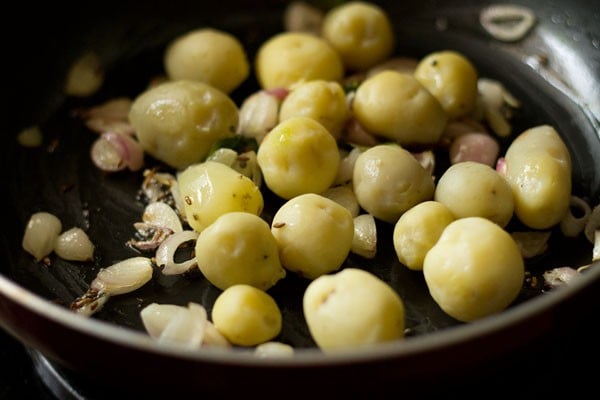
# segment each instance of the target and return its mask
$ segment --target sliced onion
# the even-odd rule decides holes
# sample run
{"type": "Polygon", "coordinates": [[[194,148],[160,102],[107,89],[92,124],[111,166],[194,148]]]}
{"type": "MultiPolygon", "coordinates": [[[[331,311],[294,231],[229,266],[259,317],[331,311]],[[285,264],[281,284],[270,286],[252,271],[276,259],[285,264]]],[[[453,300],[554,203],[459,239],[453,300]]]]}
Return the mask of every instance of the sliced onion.
{"type": "Polygon", "coordinates": [[[143,165],[143,160],[144,154],[143,149],[137,141],[128,135],[112,132],[105,132],[93,143],[91,151],[91,157],[93,162],[101,170],[109,172],[115,172],[128,168],[132,171],[138,171],[143,165]]]}
{"type": "Polygon", "coordinates": [[[190,230],[184,230],[170,236],[159,245],[155,256],[157,265],[163,266],[162,273],[166,275],[175,275],[184,273],[193,267],[198,264],[195,257],[180,263],[176,262],[174,258],[176,252],[182,244],[191,241],[195,241],[198,237],[198,233],[190,230]]]}
{"type": "Polygon", "coordinates": [[[347,209],[351,214],[354,217],[358,216],[360,210],[360,206],[354,191],[350,185],[344,185],[332,187],[321,193],[321,195],[330,199],[341,205],[347,209]]]}
{"type": "Polygon", "coordinates": [[[266,91],[261,90],[251,95],[243,101],[239,111],[239,118],[238,133],[244,136],[254,138],[259,144],[264,137],[272,128],[276,126],[279,121],[279,110],[280,100],[275,96],[266,91]]]}
{"type": "Polygon", "coordinates": [[[260,358],[281,357],[289,357],[294,355],[294,348],[288,344],[280,342],[274,341],[270,341],[257,345],[254,350],[254,355],[260,358]]]}
{"type": "Polygon", "coordinates": [[[189,303],[188,308],[181,307],[169,321],[160,335],[157,340],[160,342],[173,342],[184,345],[191,348],[198,348],[202,344],[207,320],[207,313],[204,307],[195,303],[189,303]]]}
{"type": "Polygon", "coordinates": [[[483,8],[480,14],[480,23],[488,33],[496,39],[507,42],[512,42],[522,39],[530,30],[534,26],[536,19],[534,11],[524,6],[508,4],[496,4],[483,8]]]}
{"type": "Polygon", "coordinates": [[[551,288],[555,288],[567,284],[579,275],[579,272],[577,270],[570,267],[559,267],[544,272],[543,275],[545,285],[551,288]]]}
{"type": "Polygon", "coordinates": [[[497,164],[496,163],[500,149],[499,143],[490,135],[483,133],[466,133],[455,138],[452,143],[449,150],[451,163],[453,164],[465,161],[472,161],[481,163],[493,167],[497,164]]]}
{"type": "Polygon", "coordinates": [[[334,185],[339,185],[346,184],[352,181],[354,167],[356,160],[363,151],[358,147],[354,147],[351,151],[344,156],[342,156],[340,162],[337,175],[334,181],[334,185]]]}
{"type": "Polygon", "coordinates": [[[108,300],[109,296],[105,292],[96,290],[95,289],[91,289],[73,301],[70,306],[70,309],[78,314],[85,316],[90,316],[100,311],[108,300]]]}
{"type": "MultiPolygon", "coordinates": [[[[354,118],[350,118],[347,123],[342,133],[342,137],[344,142],[364,146],[373,146],[379,143],[377,137],[368,131],[354,118]]],[[[352,94],[347,96],[351,98],[352,94]]]]}
{"type": "Polygon", "coordinates": [[[132,104],[132,100],[126,97],[120,97],[108,101],[104,103],[81,112],[81,115],[84,119],[87,127],[94,132],[101,134],[108,131],[131,135],[135,132],[129,121],[128,116],[132,104]]]}
{"type": "Polygon", "coordinates": [[[56,240],[62,229],[62,224],[59,218],[52,214],[47,212],[37,212],[32,214],[26,226],[22,242],[23,249],[33,256],[38,262],[51,253],[54,248],[56,240]]]}
{"type": "Polygon", "coordinates": [[[153,270],[152,266],[152,262],[149,258],[143,257],[133,257],[116,263],[106,268],[101,269],[89,287],[95,290],[106,293],[108,296],[112,296],[131,292],[139,288],[148,282],[152,277],[153,270]]]}
{"type": "Polygon", "coordinates": [[[587,238],[591,243],[595,243],[595,239],[596,233],[600,228],[600,204],[594,207],[588,220],[585,226],[584,231],[587,238]]]}
{"type": "Polygon", "coordinates": [[[560,228],[562,233],[567,237],[576,237],[582,232],[583,232],[591,214],[591,208],[587,202],[581,198],[576,196],[571,196],[570,202],[570,206],[565,216],[560,222],[560,228]],[[580,217],[576,217],[573,213],[573,208],[577,209],[582,214],[580,217]]]}
{"type": "Polygon", "coordinates": [[[151,303],[143,308],[140,313],[141,320],[147,333],[153,338],[158,339],[170,321],[183,307],[178,305],[170,304],[165,304],[151,303]]]}
{"type": "Polygon", "coordinates": [[[85,231],[78,227],[74,227],[60,234],[56,239],[54,247],[54,251],[60,258],[71,261],[89,261],[93,259],[95,246],[91,241],[85,231]]]}
{"type": "Polygon", "coordinates": [[[207,321],[205,328],[203,342],[202,344],[205,346],[228,348],[231,348],[231,343],[220,333],[211,321],[207,321]]]}
{"type": "Polygon", "coordinates": [[[531,258],[541,254],[547,250],[548,245],[548,241],[551,235],[551,231],[526,231],[522,232],[514,232],[511,234],[518,246],[524,258],[531,258]]]}
{"type": "Polygon", "coordinates": [[[427,150],[417,153],[412,153],[415,158],[424,169],[431,175],[434,173],[436,160],[435,159],[435,153],[431,150],[427,150]]]}
{"type": "Polygon", "coordinates": [[[377,231],[374,217],[370,214],[362,214],[354,218],[354,235],[352,243],[351,252],[370,259],[375,257],[377,250],[377,231]]]}
{"type": "Polygon", "coordinates": [[[180,218],[173,208],[164,202],[156,201],[148,204],[145,208],[142,217],[143,222],[163,228],[167,228],[175,233],[180,232],[183,230],[182,224],[180,218]]]}
{"type": "Polygon", "coordinates": [[[68,72],[65,88],[65,94],[73,96],[84,97],[89,96],[96,92],[102,86],[104,79],[104,73],[99,56],[92,50],[81,55],[71,66],[68,72]]]}

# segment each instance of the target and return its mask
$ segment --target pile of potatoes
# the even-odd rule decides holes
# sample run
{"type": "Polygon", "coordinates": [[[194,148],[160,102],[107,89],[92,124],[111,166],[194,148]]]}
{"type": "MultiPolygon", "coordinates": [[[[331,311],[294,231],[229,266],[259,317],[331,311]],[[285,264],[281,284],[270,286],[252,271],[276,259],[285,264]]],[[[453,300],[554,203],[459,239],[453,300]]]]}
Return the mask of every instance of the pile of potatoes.
{"type": "MultiPolygon", "coordinates": [[[[318,33],[298,28],[281,32],[263,43],[251,64],[240,41],[226,32],[204,27],[175,39],[165,51],[166,82],[150,88],[134,100],[129,118],[146,153],[176,170],[184,221],[199,234],[194,248],[199,269],[208,280],[224,292],[213,308],[213,324],[236,345],[253,346],[274,339],[281,328],[281,312],[275,303],[268,300],[268,290],[292,272],[310,280],[303,299],[305,320],[317,346],[326,351],[349,349],[403,338],[405,329],[404,302],[393,288],[367,270],[343,267],[357,239],[356,218],[364,215],[394,227],[392,241],[400,263],[413,270],[422,272],[433,300],[448,314],[459,321],[473,321],[506,309],[516,298],[524,282],[524,262],[519,247],[505,228],[514,217],[532,230],[547,229],[559,223],[567,211],[571,194],[571,162],[568,149],[552,126],[536,126],[517,135],[504,154],[492,155],[492,166],[473,159],[457,162],[437,177],[416,155],[428,149],[447,149],[457,136],[449,135],[450,128],[476,121],[481,128],[487,123],[481,111],[478,71],[465,54],[445,48],[417,60],[411,68],[385,61],[393,60],[396,39],[386,11],[370,3],[353,1],[324,12],[318,33]],[[263,177],[259,183],[232,167],[207,158],[217,142],[237,135],[256,141],[255,161],[263,177]],[[261,88],[237,105],[229,96],[254,70],[261,88]],[[268,189],[284,201],[270,223],[261,217],[264,205],[262,191],[268,189]],[[334,187],[347,190],[344,202],[329,195],[334,187]],[[269,326],[246,321],[254,313],[269,326]],[[239,309],[246,310],[242,321],[239,309]]],[[[494,143],[493,131],[484,128],[481,134],[494,143]]]]}

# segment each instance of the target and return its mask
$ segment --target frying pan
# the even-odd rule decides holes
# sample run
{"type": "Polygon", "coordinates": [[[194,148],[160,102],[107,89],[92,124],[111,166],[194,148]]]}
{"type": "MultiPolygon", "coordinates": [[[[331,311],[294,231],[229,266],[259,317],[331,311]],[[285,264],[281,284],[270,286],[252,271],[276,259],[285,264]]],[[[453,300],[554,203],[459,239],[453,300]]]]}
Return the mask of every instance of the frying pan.
{"type": "MultiPolygon", "coordinates": [[[[209,394],[224,397],[243,388],[246,393],[300,397],[314,393],[379,394],[398,387],[405,393],[419,393],[425,386],[442,388],[455,377],[519,352],[549,333],[571,325],[599,305],[600,267],[597,262],[570,285],[549,291],[537,285],[525,286],[519,298],[505,312],[465,325],[445,315],[429,297],[422,277],[399,264],[390,246],[382,245],[373,261],[350,256],[345,265],[368,269],[392,285],[405,300],[410,335],[405,340],[341,354],[324,356],[315,347],[302,317],[300,300],[307,281],[291,275],[269,291],[281,304],[285,327],[278,339],[298,347],[294,359],[260,359],[241,351],[186,351],[173,346],[159,346],[143,333],[139,310],[151,302],[185,304],[194,300],[209,309],[219,292],[198,274],[184,277],[166,277],[157,272],[150,283],[132,294],[112,297],[103,310],[90,319],[78,316],[66,309],[69,303],[85,291],[99,269],[135,254],[125,245],[144,207],[135,196],[141,182],[139,174],[103,174],[92,165],[88,152],[94,137],[73,114],[73,110],[124,95],[132,97],[141,92],[151,78],[161,74],[164,45],[175,36],[198,26],[213,26],[230,32],[242,39],[251,58],[264,39],[281,30],[285,1],[225,1],[215,2],[105,2],[88,5],[69,5],[68,12],[57,12],[57,4],[17,5],[13,15],[22,27],[5,35],[8,70],[5,141],[1,151],[3,192],[0,279],[0,325],[13,336],[48,359],[107,388],[151,398],[169,395],[209,394]],[[30,214],[45,210],[60,216],[64,227],[84,227],[97,246],[94,263],[80,264],[54,259],[49,267],[35,262],[21,249],[21,237],[30,214]],[[89,98],[66,97],[63,90],[67,68],[87,48],[100,54],[107,77],[102,89],[89,98]],[[36,123],[44,133],[44,145],[34,149],[20,147],[14,139],[21,129],[36,123]]],[[[544,123],[556,126],[573,156],[574,194],[600,202],[600,13],[593,0],[517,1],[534,10],[538,23],[523,40],[508,44],[491,38],[480,26],[477,15],[489,1],[431,1],[378,1],[394,22],[400,54],[418,57],[446,47],[464,52],[478,68],[480,75],[501,81],[523,104],[512,122],[515,132],[544,123]]],[[[531,276],[539,278],[543,270],[562,265],[580,266],[590,257],[592,245],[581,238],[552,240],[548,253],[527,263],[531,276]]],[[[252,77],[231,95],[238,101],[258,87],[252,77]]],[[[275,210],[277,199],[267,198],[266,219],[275,210]]],[[[391,227],[379,223],[379,235],[391,235],[391,227]]],[[[315,3],[325,9],[336,2],[315,3]]]]}

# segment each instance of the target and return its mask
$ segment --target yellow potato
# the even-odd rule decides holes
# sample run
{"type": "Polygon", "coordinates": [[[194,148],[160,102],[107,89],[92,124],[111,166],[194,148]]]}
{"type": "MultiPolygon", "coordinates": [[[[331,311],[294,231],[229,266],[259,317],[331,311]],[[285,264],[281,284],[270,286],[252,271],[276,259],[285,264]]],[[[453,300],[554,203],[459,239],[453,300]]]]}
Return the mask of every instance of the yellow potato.
{"type": "Polygon", "coordinates": [[[257,153],[257,160],[262,172],[265,183],[269,189],[282,198],[288,199],[301,194],[323,192],[331,186],[337,175],[340,159],[337,143],[331,134],[319,123],[310,117],[292,117],[280,123],[267,134],[263,139],[257,153]]]}
{"type": "Polygon", "coordinates": [[[214,222],[201,232],[196,241],[195,252],[199,270],[212,284],[222,290],[237,284],[247,284],[262,290],[268,290],[287,274],[280,263],[277,243],[271,232],[269,224],[259,216],[244,212],[230,212],[222,215],[214,222]]]}
{"type": "Polygon", "coordinates": [[[255,346],[273,339],[280,333],[282,325],[282,317],[280,309],[274,299],[268,293],[249,285],[238,284],[225,289],[217,298],[214,303],[211,314],[213,324],[226,339],[233,344],[243,346],[255,346]]]}
{"type": "Polygon", "coordinates": [[[429,292],[438,305],[449,315],[458,320],[465,322],[476,320],[504,310],[517,298],[524,282],[524,264],[519,247],[510,235],[496,224],[487,219],[479,217],[468,217],[455,220],[446,227],[436,244],[428,251],[424,259],[423,272],[429,292]]]}
{"type": "Polygon", "coordinates": [[[349,116],[349,112],[344,91],[341,85],[333,81],[315,80],[299,84],[290,92],[282,102],[279,114],[279,121],[283,121],[295,116],[303,116],[312,118],[322,124],[336,140],[340,138],[342,130],[349,116]]]}
{"type": "Polygon", "coordinates": [[[412,154],[398,145],[390,144],[382,144],[370,148],[360,154],[356,160],[353,176],[354,190],[360,206],[375,217],[386,222],[395,223],[404,212],[422,201],[430,200],[434,193],[434,184],[432,176],[422,167],[412,154]]]}
{"type": "Polygon", "coordinates": [[[344,71],[341,58],[325,40],[312,34],[301,32],[282,32],[272,37],[262,44],[258,51],[255,61],[256,76],[262,89],[281,88],[289,88],[298,83],[320,79],[330,81],[341,81],[344,71]]]}
{"type": "Polygon", "coordinates": [[[520,134],[510,145],[505,155],[506,177],[513,191],[515,202],[515,213],[519,220],[529,227],[535,229],[547,229],[560,222],[569,209],[572,187],[572,162],[568,149],[558,133],[552,126],[544,125],[529,129],[520,134]]]}
{"type": "Polygon", "coordinates": [[[322,28],[322,35],[340,55],[346,67],[350,70],[365,70],[388,58],[392,53],[395,41],[394,34],[391,23],[386,13],[377,5],[359,1],[352,1],[333,8],[325,15],[322,28]]]}
{"type": "Polygon", "coordinates": [[[354,224],[352,215],[345,207],[323,196],[316,194],[305,194],[293,198],[284,203],[275,214],[271,226],[271,230],[278,244],[281,263],[287,269],[309,279],[314,279],[324,274],[338,270],[342,265],[350,251],[354,235],[354,224]]]}
{"type": "Polygon", "coordinates": [[[420,83],[412,75],[389,70],[385,70],[365,80],[356,91],[352,106],[352,110],[356,119],[371,133],[397,142],[402,145],[427,144],[436,144],[440,138],[447,121],[447,116],[437,99],[420,83]]]}
{"type": "Polygon", "coordinates": [[[235,135],[238,123],[238,110],[236,104],[224,93],[205,83],[183,80],[164,83],[145,91],[134,100],[129,115],[129,119],[144,150],[153,157],[177,169],[182,169],[205,158],[213,144],[220,139],[235,135]]]}
{"type": "Polygon", "coordinates": [[[454,119],[468,114],[473,108],[477,99],[478,91],[477,87],[478,73],[471,61],[460,52],[446,50],[429,54],[420,61],[414,73],[415,78],[436,97],[450,118],[454,119]]]}
{"type": "Polygon", "coordinates": [[[324,351],[329,352],[353,349],[404,338],[405,314],[403,299],[387,284],[369,272],[354,268],[347,268],[333,275],[324,275],[312,281],[306,289],[303,298],[303,311],[310,332],[317,345],[324,351]]]}
{"type": "Polygon", "coordinates": [[[438,181],[435,191],[434,199],[448,207],[457,218],[476,216],[486,218],[502,227],[506,226],[513,216],[514,208],[513,192],[507,180],[494,169],[487,165],[472,161],[465,161],[453,165],[444,172],[438,181]]]}
{"type": "Polygon", "coordinates": [[[407,211],[401,216],[395,225],[393,233],[393,243],[396,254],[400,262],[412,270],[422,270],[425,256],[437,241],[441,235],[443,231],[455,218],[451,211],[444,204],[434,201],[427,201],[418,204],[407,211]]]}
{"type": "Polygon", "coordinates": [[[164,64],[169,80],[192,80],[206,83],[226,93],[233,91],[248,77],[250,67],[245,51],[241,43],[235,36],[220,30],[209,28],[201,28],[186,33],[174,39],[167,47],[164,57],[164,64]]]}
{"type": "Polygon", "coordinates": [[[239,211],[260,215],[264,206],[264,202],[261,191],[252,180],[222,163],[211,161],[190,166],[178,174],[177,179],[186,219],[190,226],[197,232],[201,232],[223,214],[230,212],[239,211]]]}

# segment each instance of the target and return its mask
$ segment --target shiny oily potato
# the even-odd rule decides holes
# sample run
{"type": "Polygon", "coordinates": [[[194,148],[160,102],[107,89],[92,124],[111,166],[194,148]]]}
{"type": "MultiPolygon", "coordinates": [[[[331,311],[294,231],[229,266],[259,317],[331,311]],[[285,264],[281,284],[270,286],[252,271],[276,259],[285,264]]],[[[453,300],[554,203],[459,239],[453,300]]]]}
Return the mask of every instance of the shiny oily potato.
{"type": "Polygon", "coordinates": [[[272,37],[263,43],[259,49],[255,59],[256,76],[262,89],[283,88],[291,88],[298,83],[320,79],[328,81],[336,81],[340,82],[343,77],[344,71],[342,60],[338,54],[323,38],[305,32],[282,32],[272,37]]]}
{"type": "Polygon", "coordinates": [[[322,275],[338,270],[341,266],[350,252],[354,235],[354,222],[351,213],[343,206],[321,195],[309,193],[292,198],[282,205],[277,211],[271,224],[271,230],[278,244],[280,259],[284,268],[309,279],[314,279],[322,275]]]}
{"type": "Polygon", "coordinates": [[[427,253],[435,244],[441,235],[446,226],[455,220],[455,218],[450,209],[440,202],[430,200],[417,204],[402,215],[394,226],[393,237],[393,243],[396,254],[400,262],[412,270],[422,270],[424,258],[427,253]]]}
{"type": "Polygon", "coordinates": [[[433,178],[421,165],[410,152],[395,144],[382,144],[371,147],[359,155],[354,166],[353,177],[354,190],[360,206],[375,217],[386,222],[395,224],[403,213],[422,201],[431,200],[435,190],[433,178]]]}
{"type": "Polygon", "coordinates": [[[267,293],[250,285],[238,284],[225,289],[216,299],[211,312],[212,322],[217,329],[230,343],[241,346],[255,346],[273,339],[280,333],[282,326],[282,314],[275,300],[267,293]]]}
{"type": "Polygon", "coordinates": [[[210,28],[201,28],[186,33],[174,39],[167,47],[164,57],[164,63],[168,78],[172,80],[190,80],[204,82],[226,93],[233,91],[248,77],[250,68],[246,53],[240,41],[234,36],[224,31],[210,28]]]}
{"type": "Polygon", "coordinates": [[[392,53],[395,42],[394,34],[391,23],[386,13],[377,5],[359,1],[352,1],[333,8],[325,15],[322,28],[322,35],[340,55],[346,68],[350,70],[365,70],[388,58],[392,53]]]}
{"type": "Polygon", "coordinates": [[[206,278],[215,286],[222,290],[237,284],[247,284],[262,290],[268,290],[287,274],[282,266],[279,259],[277,242],[271,232],[269,224],[259,216],[245,212],[230,212],[220,216],[217,220],[202,231],[196,240],[195,253],[199,269],[206,278]]]}
{"type": "Polygon", "coordinates": [[[263,196],[260,190],[253,181],[230,167],[218,162],[208,161],[193,165],[180,172],[177,176],[178,185],[183,203],[183,207],[188,224],[197,232],[201,232],[223,214],[230,212],[239,211],[260,215],[264,206],[263,196]]]}
{"type": "Polygon", "coordinates": [[[336,141],[323,125],[311,118],[298,116],[287,119],[281,122],[270,131],[263,139],[257,153],[257,162],[261,169],[266,186],[277,195],[285,199],[289,199],[301,194],[323,192],[331,186],[337,175],[340,161],[340,156],[336,141]]]}
{"type": "Polygon", "coordinates": [[[513,191],[515,202],[515,213],[519,220],[532,229],[547,229],[560,222],[567,212],[569,207],[572,188],[572,162],[568,149],[558,133],[552,126],[544,125],[528,129],[515,138],[506,151],[505,160],[506,171],[505,175],[513,191]]]}
{"type": "Polygon", "coordinates": [[[433,94],[439,101],[449,117],[453,119],[466,115],[472,110],[477,99],[478,91],[477,87],[478,73],[471,61],[464,55],[455,51],[445,50],[429,54],[420,61],[414,73],[415,78],[433,94]]]}
{"type": "Polygon", "coordinates": [[[447,116],[439,102],[424,86],[411,75],[389,70],[385,70],[365,80],[356,91],[352,106],[352,110],[355,117],[370,133],[395,141],[402,145],[429,144],[434,144],[438,142],[447,123],[447,116]]]}
{"type": "Polygon", "coordinates": [[[147,90],[134,99],[129,115],[129,120],[144,151],[155,158],[177,169],[182,169],[205,158],[215,142],[223,138],[231,137],[235,134],[238,123],[238,110],[236,105],[225,93],[205,83],[186,80],[167,82],[147,90]]]}
{"type": "Polygon", "coordinates": [[[477,216],[486,218],[496,223],[501,227],[505,227],[512,218],[514,210],[513,192],[507,180],[494,169],[487,165],[473,161],[465,161],[453,165],[445,171],[438,180],[434,195],[434,199],[448,207],[453,214],[458,218],[477,216]]]}
{"type": "Polygon", "coordinates": [[[311,335],[320,349],[329,352],[354,349],[404,338],[405,314],[403,301],[397,293],[386,283],[371,273],[364,270],[353,268],[346,268],[334,274],[321,276],[310,283],[306,289],[303,298],[303,312],[311,335]]]}
{"type": "Polygon", "coordinates": [[[455,220],[446,227],[437,242],[427,253],[424,260],[423,273],[430,294],[443,311],[459,321],[467,322],[476,320],[504,310],[517,298],[524,282],[524,264],[519,247],[508,232],[488,219],[477,217],[468,217],[455,220]]]}
{"type": "Polygon", "coordinates": [[[283,121],[295,116],[302,116],[312,118],[322,124],[337,141],[341,136],[342,130],[349,116],[349,112],[346,100],[346,96],[343,88],[339,82],[319,80],[314,80],[296,85],[283,101],[279,113],[279,121],[283,121]]]}

